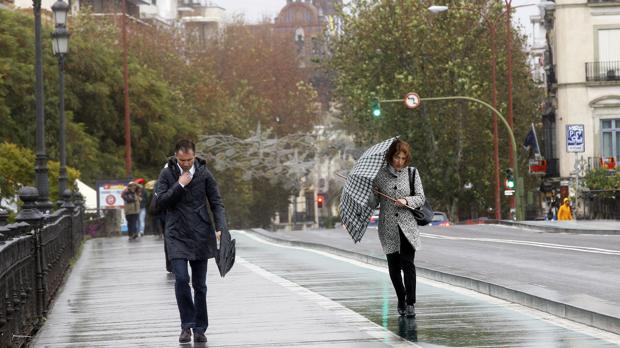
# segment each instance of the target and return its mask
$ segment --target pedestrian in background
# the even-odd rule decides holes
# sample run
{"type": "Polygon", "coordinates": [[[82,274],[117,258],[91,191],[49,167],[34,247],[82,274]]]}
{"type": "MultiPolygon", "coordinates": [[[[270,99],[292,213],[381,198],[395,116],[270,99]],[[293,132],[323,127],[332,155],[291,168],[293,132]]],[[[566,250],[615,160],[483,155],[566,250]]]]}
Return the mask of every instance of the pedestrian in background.
{"type": "Polygon", "coordinates": [[[165,238],[168,254],[175,277],[175,293],[181,320],[181,331],[179,343],[190,342],[193,330],[194,342],[207,342],[205,334],[208,327],[208,318],[206,298],[207,290],[206,277],[208,260],[217,254],[217,244],[222,232],[227,228],[224,207],[215,179],[206,166],[206,161],[195,156],[195,144],[188,140],[180,140],[175,147],[175,156],[169,159],[167,167],[162,170],[157,181],[156,190],[156,204],[165,211],[165,238]],[[191,280],[194,293],[193,300],[189,283],[188,262],[192,272],[191,280]],[[209,217],[209,207],[214,219],[214,227],[209,217]]]}
{"type": "Polygon", "coordinates": [[[570,202],[569,198],[566,196],[563,200],[563,204],[559,208],[557,216],[558,216],[558,220],[561,221],[571,220],[573,219],[571,211],[570,202]]]}
{"type": "Polygon", "coordinates": [[[423,205],[425,201],[425,197],[419,173],[416,169],[408,167],[411,157],[411,148],[405,141],[398,139],[392,143],[386,154],[385,160],[388,164],[381,169],[374,180],[374,185],[377,191],[396,199],[395,203],[381,195],[371,196],[370,208],[374,208],[380,203],[380,211],[378,229],[378,234],[383,250],[386,255],[390,277],[398,299],[397,310],[400,316],[415,317],[416,289],[415,251],[421,249],[421,244],[417,222],[409,208],[417,208],[423,205]],[[416,170],[414,183],[415,195],[411,195],[410,172],[416,170]],[[401,274],[401,270],[404,275],[404,284],[401,274]]]}
{"type": "Polygon", "coordinates": [[[145,183],[145,179],[139,178],[134,181],[139,185],[140,201],[140,207],[138,225],[138,231],[140,236],[144,236],[145,226],[146,210],[148,199],[148,191],[144,188],[145,183]]]}
{"type": "Polygon", "coordinates": [[[140,195],[138,184],[132,181],[128,185],[123,191],[121,195],[124,201],[124,209],[125,217],[127,221],[128,231],[128,235],[129,239],[136,239],[138,236],[138,221],[139,217],[141,196],[140,195]]]}

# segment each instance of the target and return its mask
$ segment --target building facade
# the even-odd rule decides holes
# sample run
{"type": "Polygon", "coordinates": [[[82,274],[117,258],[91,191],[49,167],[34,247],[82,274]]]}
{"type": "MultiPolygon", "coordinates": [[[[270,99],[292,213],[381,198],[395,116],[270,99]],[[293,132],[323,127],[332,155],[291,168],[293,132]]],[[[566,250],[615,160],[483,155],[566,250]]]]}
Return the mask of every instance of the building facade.
{"type": "Polygon", "coordinates": [[[543,180],[543,188],[555,198],[570,196],[575,198],[577,216],[594,216],[588,202],[581,193],[583,178],[588,171],[599,168],[615,170],[620,154],[620,0],[557,0],[554,8],[546,12],[544,20],[547,36],[547,49],[544,57],[548,96],[543,109],[542,119],[543,123],[542,146],[544,157],[548,159],[547,174],[543,180]]]}

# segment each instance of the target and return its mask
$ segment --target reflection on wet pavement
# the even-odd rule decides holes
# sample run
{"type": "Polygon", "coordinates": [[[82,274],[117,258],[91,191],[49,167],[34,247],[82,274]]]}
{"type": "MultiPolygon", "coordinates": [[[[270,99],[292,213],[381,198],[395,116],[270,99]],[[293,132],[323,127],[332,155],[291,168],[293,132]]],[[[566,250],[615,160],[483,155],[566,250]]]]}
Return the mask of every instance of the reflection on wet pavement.
{"type": "MultiPolygon", "coordinates": [[[[413,320],[399,317],[396,312],[396,299],[386,270],[371,266],[362,267],[356,262],[352,263],[326,256],[322,253],[298,248],[280,246],[260,241],[252,236],[239,233],[234,235],[238,242],[238,254],[265,269],[333,300],[347,307],[395,333],[422,346],[487,346],[552,347],[568,346],[581,347],[595,347],[616,346],[620,340],[617,335],[603,333],[604,338],[611,337],[614,343],[560,326],[551,315],[537,312],[532,316],[533,310],[480,295],[470,296],[464,291],[452,291],[449,286],[435,286],[430,282],[418,278],[416,311],[418,316],[413,320]],[[552,317],[553,321],[541,319],[552,317]]],[[[586,327],[575,324],[579,328],[586,327]]]]}

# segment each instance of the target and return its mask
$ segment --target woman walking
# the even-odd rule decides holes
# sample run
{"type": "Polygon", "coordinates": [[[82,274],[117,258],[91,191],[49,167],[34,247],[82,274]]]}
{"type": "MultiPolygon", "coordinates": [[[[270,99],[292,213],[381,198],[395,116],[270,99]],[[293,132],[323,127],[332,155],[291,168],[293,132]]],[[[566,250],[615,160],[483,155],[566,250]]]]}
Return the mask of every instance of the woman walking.
{"type": "Polygon", "coordinates": [[[424,204],[425,198],[420,176],[416,169],[408,167],[411,157],[411,149],[408,143],[397,138],[387,151],[385,159],[387,163],[379,172],[374,181],[375,189],[385,195],[395,198],[395,202],[381,195],[371,196],[370,206],[375,207],[380,203],[380,212],[378,228],[378,234],[382,247],[387,259],[390,277],[398,299],[397,310],[400,316],[415,317],[416,289],[415,251],[421,248],[418,226],[410,208],[418,208],[424,204]],[[415,195],[412,195],[410,182],[411,177],[415,177],[414,186],[415,195]],[[404,273],[404,282],[400,272],[404,273]]]}

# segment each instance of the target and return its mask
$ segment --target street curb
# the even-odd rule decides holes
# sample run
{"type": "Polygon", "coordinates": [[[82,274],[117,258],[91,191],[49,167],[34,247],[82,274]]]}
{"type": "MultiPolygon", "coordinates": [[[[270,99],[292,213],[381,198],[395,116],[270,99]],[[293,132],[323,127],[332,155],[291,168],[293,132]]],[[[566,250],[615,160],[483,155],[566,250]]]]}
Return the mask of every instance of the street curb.
{"type": "MultiPolygon", "coordinates": [[[[483,281],[416,266],[416,273],[425,278],[472,290],[490,296],[529,307],[565,319],[573,321],[617,334],[620,334],[620,318],[613,317],[544,298],[483,281]]],[[[304,247],[326,252],[376,266],[387,267],[387,260],[363,254],[317,243],[309,242],[284,240],[270,235],[269,231],[259,228],[246,230],[270,241],[282,245],[304,247]]]]}
{"type": "Polygon", "coordinates": [[[616,235],[620,234],[620,230],[596,229],[586,229],[580,230],[571,228],[567,228],[556,226],[547,226],[533,225],[516,221],[508,220],[496,220],[485,220],[483,224],[499,224],[503,225],[524,227],[532,229],[543,230],[547,232],[563,233],[580,234],[586,234],[609,235],[616,235]]]}

